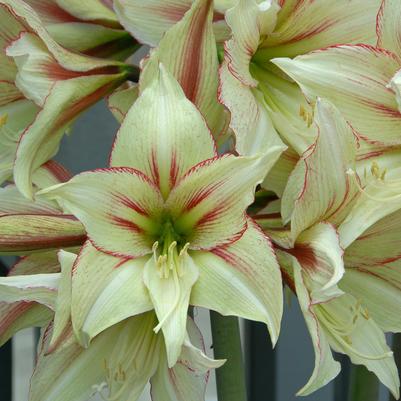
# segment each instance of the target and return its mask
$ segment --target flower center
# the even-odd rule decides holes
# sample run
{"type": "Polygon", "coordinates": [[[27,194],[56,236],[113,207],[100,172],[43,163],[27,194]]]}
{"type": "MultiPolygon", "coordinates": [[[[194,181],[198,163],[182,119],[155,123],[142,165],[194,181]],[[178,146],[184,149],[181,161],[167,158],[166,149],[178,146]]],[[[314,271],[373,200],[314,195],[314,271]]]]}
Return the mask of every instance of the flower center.
{"type": "Polygon", "coordinates": [[[154,260],[159,272],[160,277],[168,279],[171,273],[174,276],[181,277],[184,273],[183,264],[187,254],[189,243],[184,240],[181,235],[177,233],[171,220],[167,220],[163,225],[160,236],[157,241],[154,242],[152,248],[154,260]]]}
{"type": "Polygon", "coordinates": [[[160,254],[158,254],[159,243],[156,241],[153,245],[152,249],[155,262],[159,272],[160,277],[168,279],[170,274],[177,275],[177,277],[182,277],[184,273],[183,265],[187,252],[190,243],[186,243],[179,251],[178,249],[177,240],[170,243],[164,243],[162,250],[160,254]]]}

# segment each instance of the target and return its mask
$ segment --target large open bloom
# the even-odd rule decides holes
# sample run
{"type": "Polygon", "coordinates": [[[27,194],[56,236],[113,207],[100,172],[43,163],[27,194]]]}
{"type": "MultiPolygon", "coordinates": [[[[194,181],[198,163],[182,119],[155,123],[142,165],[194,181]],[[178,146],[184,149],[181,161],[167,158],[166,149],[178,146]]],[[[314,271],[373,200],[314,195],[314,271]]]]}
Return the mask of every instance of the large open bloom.
{"type": "Polygon", "coordinates": [[[307,98],[312,103],[317,96],[326,98],[336,105],[358,134],[361,140],[361,145],[364,157],[377,156],[378,152],[383,152],[401,144],[400,133],[401,129],[400,96],[399,98],[401,60],[400,31],[401,4],[397,1],[389,0],[383,0],[377,19],[377,47],[360,44],[352,45],[338,45],[315,51],[297,57],[293,59],[285,58],[277,58],[271,61],[288,75],[293,80],[298,83],[307,98]]]}
{"type": "Polygon", "coordinates": [[[400,211],[400,183],[387,178],[386,173],[373,162],[370,173],[357,162],[358,138],[337,109],[326,101],[318,100],[315,112],[315,120],[319,134],[312,146],[302,156],[291,173],[283,194],[282,198],[261,211],[257,220],[271,237],[277,249],[278,258],[287,284],[297,295],[306,322],[311,335],[315,351],[315,369],[309,381],[299,393],[303,395],[309,394],[324,385],[338,374],[340,366],[332,357],[330,348],[348,355],[353,363],[366,365],[398,398],[399,392],[399,381],[396,367],[383,333],[387,331],[400,332],[401,326],[397,317],[400,313],[399,260],[399,238],[397,234],[400,211]]]}
{"type": "Polygon", "coordinates": [[[313,126],[312,105],[307,102],[297,84],[284,75],[270,60],[279,57],[294,57],[316,49],[346,43],[370,43],[374,40],[376,17],[381,1],[347,0],[334,1],[328,0],[302,1],[276,0],[263,1],[247,0],[239,0],[235,6],[227,11],[225,18],[232,31],[232,38],[225,43],[225,55],[220,74],[221,80],[221,89],[220,98],[232,113],[231,128],[235,131],[237,142],[237,150],[242,154],[248,154],[263,146],[270,136],[278,132],[285,143],[291,146],[297,154],[301,154],[313,143],[316,133],[313,126]]]}
{"type": "Polygon", "coordinates": [[[80,174],[66,183],[41,191],[46,197],[55,199],[83,223],[90,239],[82,249],[75,266],[72,290],[72,321],[76,334],[83,344],[108,327],[128,317],[154,309],[159,322],[154,331],[162,330],[165,338],[168,363],[171,368],[176,362],[185,338],[188,305],[207,307],[225,315],[232,314],[264,322],[268,325],[273,343],[277,340],[282,309],[282,293],[280,272],[268,239],[245,213],[247,206],[252,202],[254,189],[283,150],[279,145],[263,156],[239,157],[232,155],[217,156],[213,139],[202,117],[192,103],[188,101],[178,83],[161,65],[160,70],[153,82],[141,95],[127,114],[114,144],[109,168],[80,174]]]}
{"type": "Polygon", "coordinates": [[[156,319],[154,313],[150,312],[128,319],[106,330],[93,340],[89,348],[85,349],[76,341],[71,325],[71,277],[76,255],[65,251],[60,251],[57,256],[56,252],[37,254],[24,258],[13,267],[8,277],[0,279],[0,313],[2,320],[0,328],[0,339],[1,345],[16,332],[26,327],[43,326],[42,338],[38,350],[38,357],[31,383],[29,400],[34,401],[72,400],[85,401],[98,391],[106,400],[133,401],[138,399],[149,379],[152,387],[152,399],[162,401],[184,401],[183,396],[190,394],[192,400],[203,401],[205,389],[210,368],[220,367],[224,361],[215,361],[204,355],[202,337],[193,321],[189,319],[183,348],[176,365],[170,369],[167,365],[166,353],[161,333],[155,334],[152,329],[156,319]]]}
{"type": "Polygon", "coordinates": [[[5,0],[0,2],[0,15],[2,22],[0,30],[0,39],[1,51],[0,55],[1,75],[0,114],[1,118],[0,129],[0,139],[2,146],[0,156],[1,178],[5,179],[9,177],[14,159],[14,179],[21,192],[28,197],[32,195],[31,181],[33,172],[56,153],[61,137],[70,125],[79,114],[118,86],[128,78],[130,67],[118,61],[89,57],[69,51],[59,45],[48,33],[39,17],[32,8],[21,0],[5,0]]]}

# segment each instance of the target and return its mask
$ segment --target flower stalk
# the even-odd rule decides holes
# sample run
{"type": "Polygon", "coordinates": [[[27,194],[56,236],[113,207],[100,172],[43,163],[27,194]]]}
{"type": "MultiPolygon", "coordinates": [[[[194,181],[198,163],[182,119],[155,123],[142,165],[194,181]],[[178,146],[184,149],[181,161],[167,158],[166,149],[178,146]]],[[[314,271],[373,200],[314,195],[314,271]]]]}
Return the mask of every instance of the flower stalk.
{"type": "Polygon", "coordinates": [[[223,316],[211,310],[210,314],[212,331],[214,355],[215,358],[227,359],[226,363],[216,371],[216,377],[218,401],[247,401],[246,391],[245,376],[241,343],[240,330],[238,318],[233,316],[223,316]]]}
{"type": "Polygon", "coordinates": [[[350,379],[349,398],[348,396],[349,401],[377,401],[379,398],[379,383],[375,375],[367,370],[364,366],[359,365],[357,366],[352,366],[351,370],[350,379]]]}

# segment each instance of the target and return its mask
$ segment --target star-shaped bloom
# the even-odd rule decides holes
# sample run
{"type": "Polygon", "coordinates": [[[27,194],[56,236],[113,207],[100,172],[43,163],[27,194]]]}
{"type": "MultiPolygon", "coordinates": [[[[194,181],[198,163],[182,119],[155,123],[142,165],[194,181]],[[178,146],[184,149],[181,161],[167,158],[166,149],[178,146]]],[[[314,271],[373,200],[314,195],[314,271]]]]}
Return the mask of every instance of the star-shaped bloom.
{"type": "Polygon", "coordinates": [[[278,146],[261,156],[239,157],[229,154],[219,156],[216,152],[214,141],[200,113],[186,97],[178,83],[162,66],[154,81],[140,96],[128,113],[116,138],[110,160],[110,168],[82,173],[66,183],[44,190],[42,194],[57,201],[79,219],[86,228],[89,239],[78,257],[74,271],[72,290],[72,324],[81,343],[88,345],[91,339],[105,329],[128,317],[154,309],[159,321],[154,331],[162,330],[165,339],[168,363],[171,368],[176,362],[184,342],[188,305],[200,306],[215,310],[225,315],[235,315],[264,322],[268,325],[273,343],[277,340],[282,310],[282,293],[280,272],[269,240],[246,214],[246,208],[252,202],[254,189],[284,149],[278,146]]]}
{"type": "Polygon", "coordinates": [[[281,1],[273,0],[262,1],[248,0],[241,0],[226,12],[225,18],[232,31],[232,38],[225,43],[225,57],[220,71],[221,85],[220,99],[232,113],[231,127],[235,132],[237,141],[236,148],[240,154],[251,154],[254,150],[266,147],[274,136],[278,133],[284,142],[300,155],[313,143],[316,133],[313,126],[312,105],[306,101],[299,86],[272,63],[272,59],[286,57],[290,58],[307,53],[313,50],[346,43],[372,43],[375,37],[376,17],[381,1],[350,0],[281,1]]]}
{"type": "Polygon", "coordinates": [[[312,102],[318,97],[326,98],[334,104],[343,114],[360,138],[361,148],[358,152],[361,158],[369,158],[385,151],[391,151],[401,144],[400,133],[401,128],[400,97],[400,83],[401,57],[400,34],[401,3],[396,0],[383,0],[377,16],[377,34],[374,45],[356,44],[337,45],[298,56],[293,59],[282,57],[273,59],[272,63],[276,65],[300,86],[308,101],[312,102]]]}
{"type": "Polygon", "coordinates": [[[8,340],[14,333],[26,327],[44,326],[38,352],[38,357],[31,383],[29,401],[41,401],[66,400],[87,401],[94,393],[101,393],[106,400],[137,401],[149,380],[152,387],[152,399],[163,401],[178,401],[190,395],[192,400],[203,401],[205,389],[210,369],[221,366],[224,361],[216,361],[207,357],[203,351],[203,342],[201,334],[191,319],[187,321],[186,335],[180,356],[175,367],[168,368],[165,347],[162,334],[155,334],[152,329],[157,317],[151,312],[132,317],[109,328],[95,338],[88,349],[83,348],[76,340],[71,325],[71,284],[72,270],[77,256],[72,253],[62,251],[37,254],[21,259],[12,269],[8,277],[0,278],[0,313],[2,320],[0,331],[0,340],[1,344],[8,340]]]}
{"type": "Polygon", "coordinates": [[[398,317],[400,313],[399,259],[399,230],[401,187],[398,172],[388,172],[388,176],[374,163],[369,174],[364,165],[357,161],[358,138],[339,111],[327,101],[318,100],[315,112],[315,120],[319,134],[314,143],[301,158],[291,173],[281,200],[274,202],[261,212],[256,218],[273,240],[286,283],[296,294],[313,342],[315,353],[315,368],[309,382],[298,393],[305,396],[325,385],[339,373],[341,367],[332,357],[331,350],[348,355],[353,363],[365,365],[372,372],[391,390],[396,398],[399,394],[399,381],[396,366],[383,332],[401,330],[398,317]]]}

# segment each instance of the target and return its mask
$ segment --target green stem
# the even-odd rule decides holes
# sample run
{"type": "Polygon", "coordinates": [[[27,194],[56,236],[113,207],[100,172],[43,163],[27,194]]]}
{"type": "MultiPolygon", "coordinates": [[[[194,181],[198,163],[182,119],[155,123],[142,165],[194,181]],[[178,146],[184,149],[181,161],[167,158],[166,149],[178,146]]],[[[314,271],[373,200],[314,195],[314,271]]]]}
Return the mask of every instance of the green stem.
{"type": "Polygon", "coordinates": [[[378,401],[379,397],[379,384],[378,380],[374,374],[370,372],[363,366],[358,365],[356,366],[352,366],[351,371],[351,376],[349,394],[349,401],[378,401]]]}
{"type": "MultiPolygon", "coordinates": [[[[401,368],[401,333],[394,334],[392,347],[394,354],[394,358],[396,363],[399,368],[400,369],[401,368]]],[[[390,393],[389,399],[390,401],[394,401],[396,400],[390,393]]],[[[400,370],[399,370],[399,375],[401,378],[401,370],[400,370]]]]}
{"type": "Polygon", "coordinates": [[[238,318],[229,316],[224,317],[215,312],[210,312],[213,341],[214,357],[217,359],[227,359],[227,362],[220,368],[216,372],[217,392],[219,401],[247,401],[244,366],[242,353],[239,323],[238,318]]]}

